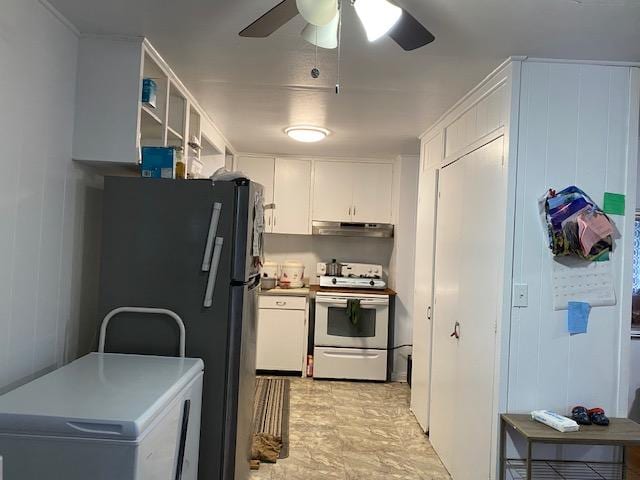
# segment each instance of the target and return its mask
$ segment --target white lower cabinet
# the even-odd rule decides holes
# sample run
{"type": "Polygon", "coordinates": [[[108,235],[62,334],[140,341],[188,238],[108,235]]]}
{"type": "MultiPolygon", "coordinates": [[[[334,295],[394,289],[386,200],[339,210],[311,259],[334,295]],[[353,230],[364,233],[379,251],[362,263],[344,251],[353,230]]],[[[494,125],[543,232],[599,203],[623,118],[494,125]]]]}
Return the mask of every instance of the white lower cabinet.
{"type": "Polygon", "coordinates": [[[304,373],[304,369],[307,346],[307,299],[303,297],[279,296],[261,296],[258,320],[257,347],[257,370],[285,371],[300,371],[304,373]]]}

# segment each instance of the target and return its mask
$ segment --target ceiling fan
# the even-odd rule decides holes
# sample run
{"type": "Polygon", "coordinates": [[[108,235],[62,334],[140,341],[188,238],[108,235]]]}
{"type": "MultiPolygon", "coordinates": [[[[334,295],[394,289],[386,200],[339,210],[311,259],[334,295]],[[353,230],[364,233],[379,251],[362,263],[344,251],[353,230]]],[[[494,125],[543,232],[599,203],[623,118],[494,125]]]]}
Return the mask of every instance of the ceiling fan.
{"type": "Polygon", "coordinates": [[[332,49],[338,47],[341,18],[342,3],[349,2],[354,8],[365,29],[368,41],[374,41],[387,34],[406,51],[411,51],[433,42],[435,38],[427,29],[406,10],[387,0],[283,0],[239,33],[242,37],[267,37],[299,14],[308,22],[302,33],[303,38],[318,47],[332,49]]]}

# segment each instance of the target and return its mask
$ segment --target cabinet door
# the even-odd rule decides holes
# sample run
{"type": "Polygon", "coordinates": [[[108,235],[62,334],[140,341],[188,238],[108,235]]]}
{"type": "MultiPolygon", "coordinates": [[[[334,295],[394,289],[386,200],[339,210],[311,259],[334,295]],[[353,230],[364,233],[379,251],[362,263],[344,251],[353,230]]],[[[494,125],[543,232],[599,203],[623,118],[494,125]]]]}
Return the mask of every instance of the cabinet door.
{"type": "Polygon", "coordinates": [[[393,164],[365,163],[353,163],[352,168],[353,202],[353,212],[352,219],[356,222],[379,223],[392,223],[392,198],[393,164]]]}
{"type": "Polygon", "coordinates": [[[259,309],[257,337],[257,370],[301,371],[304,357],[304,351],[306,347],[305,334],[305,310],[259,309]]]}
{"type": "Polygon", "coordinates": [[[275,207],[273,221],[273,233],[292,234],[310,234],[310,200],[311,178],[311,162],[307,160],[276,158],[275,164],[274,199],[275,207]]]}
{"type": "Polygon", "coordinates": [[[353,164],[344,162],[316,161],[315,166],[313,213],[313,220],[320,221],[335,221],[350,222],[352,219],[353,197],[352,193],[353,189],[353,164]]]}
{"type": "MultiPolygon", "coordinates": [[[[259,157],[241,156],[237,158],[235,169],[244,173],[253,181],[260,184],[264,187],[264,202],[266,205],[274,203],[274,181],[275,159],[272,157],[259,157]]],[[[266,232],[271,232],[273,228],[273,210],[267,208],[265,211],[266,232]]]]}
{"type": "Polygon", "coordinates": [[[431,374],[431,349],[433,306],[433,277],[435,242],[435,228],[437,205],[438,171],[434,169],[421,174],[419,190],[415,260],[416,264],[413,321],[413,359],[411,401],[411,409],[422,428],[426,433],[429,429],[430,378],[431,374]]]}

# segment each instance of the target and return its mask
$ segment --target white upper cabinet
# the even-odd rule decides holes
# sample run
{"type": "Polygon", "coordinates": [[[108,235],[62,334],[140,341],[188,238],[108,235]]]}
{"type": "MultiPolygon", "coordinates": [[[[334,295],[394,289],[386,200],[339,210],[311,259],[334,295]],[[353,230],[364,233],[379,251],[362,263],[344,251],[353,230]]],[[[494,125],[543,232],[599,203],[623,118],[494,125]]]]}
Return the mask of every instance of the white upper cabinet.
{"type": "Polygon", "coordinates": [[[273,212],[273,233],[294,234],[309,234],[311,226],[310,217],[311,164],[310,160],[287,158],[277,158],[275,162],[274,195],[275,210],[273,212]]]}
{"type": "Polygon", "coordinates": [[[315,161],[315,168],[314,190],[313,213],[313,220],[320,221],[329,221],[350,222],[353,205],[353,189],[352,184],[353,164],[345,162],[315,161]]]}
{"type": "Polygon", "coordinates": [[[392,223],[392,192],[393,166],[389,163],[347,162],[327,161],[316,161],[315,166],[314,197],[313,206],[313,220],[326,221],[376,223],[392,223]]]}
{"type": "Polygon", "coordinates": [[[277,158],[265,156],[239,156],[236,161],[236,169],[244,173],[253,181],[261,184],[264,188],[264,202],[267,207],[265,211],[265,233],[296,234],[310,234],[310,199],[311,177],[311,160],[288,158],[277,158]]]}
{"type": "Polygon", "coordinates": [[[141,146],[167,146],[182,147],[189,172],[210,163],[208,174],[218,166],[217,157],[223,156],[227,146],[223,136],[170,68],[148,41],[142,38],[100,37],[87,36],[80,39],[78,57],[75,123],[73,143],[73,159],[88,162],[137,166],[141,159],[141,146]],[[157,86],[155,103],[142,104],[143,81],[147,78],[154,80],[157,86]],[[189,142],[203,148],[190,148],[189,142]]]}
{"type": "Polygon", "coordinates": [[[392,188],[393,164],[359,163],[353,164],[353,202],[352,221],[362,223],[392,223],[392,188]]]}

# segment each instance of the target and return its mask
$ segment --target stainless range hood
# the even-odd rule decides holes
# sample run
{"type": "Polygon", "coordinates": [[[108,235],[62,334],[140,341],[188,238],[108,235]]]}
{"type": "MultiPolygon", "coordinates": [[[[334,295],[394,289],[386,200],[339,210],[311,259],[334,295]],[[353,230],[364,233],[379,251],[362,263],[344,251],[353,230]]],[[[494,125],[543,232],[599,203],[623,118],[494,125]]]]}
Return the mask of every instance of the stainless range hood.
{"type": "Polygon", "coordinates": [[[386,238],[392,238],[394,235],[394,226],[390,224],[362,223],[334,222],[320,221],[312,221],[312,231],[313,235],[326,236],[340,236],[363,237],[386,238]]]}

